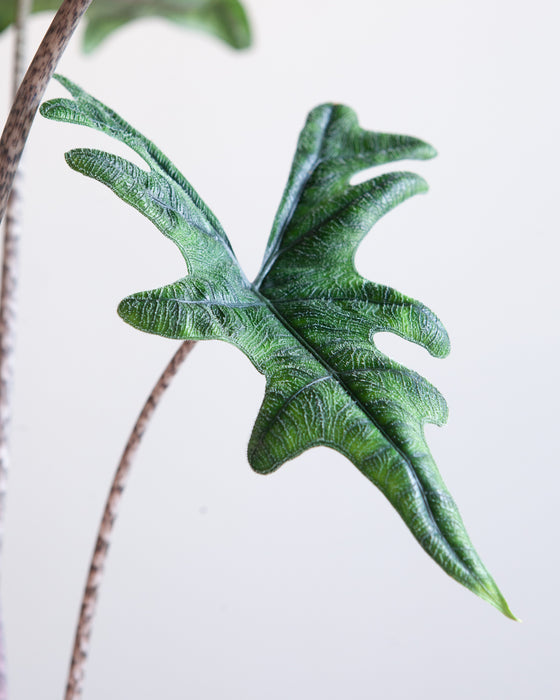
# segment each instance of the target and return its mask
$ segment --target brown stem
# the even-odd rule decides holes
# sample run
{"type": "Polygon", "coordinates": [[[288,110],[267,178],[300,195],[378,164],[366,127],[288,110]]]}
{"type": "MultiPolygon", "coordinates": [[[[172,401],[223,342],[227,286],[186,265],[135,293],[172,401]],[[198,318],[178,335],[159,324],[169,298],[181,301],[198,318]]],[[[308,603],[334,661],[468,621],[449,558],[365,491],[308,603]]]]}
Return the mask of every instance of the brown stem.
{"type": "Polygon", "coordinates": [[[92,0],[64,0],[55,16],[34,57],[19,88],[0,140],[0,223],[3,218],[14,178],[28,134],[45,90],[66,47],[79,22],[92,0]]]}
{"type": "MultiPolygon", "coordinates": [[[[7,206],[2,245],[2,278],[0,288],[0,557],[3,549],[5,521],[5,507],[7,487],[7,476],[9,468],[9,434],[12,406],[13,360],[14,353],[19,232],[20,220],[20,175],[14,182],[7,206]]],[[[27,18],[31,9],[31,0],[17,0],[12,75],[12,100],[15,98],[25,70],[25,30],[27,18]]],[[[6,700],[8,695],[3,617],[0,609],[0,700],[6,700]]]]}
{"type": "Polygon", "coordinates": [[[195,345],[195,341],[185,341],[181,345],[161,375],[146,402],[134,426],[122,455],[114,477],[106,503],[91,561],[81,606],[66,689],[65,700],[77,700],[81,697],[94,615],[96,610],[99,589],[110,544],[110,539],[120,503],[133,461],[146,428],[162,396],[182,363],[195,345]]]}

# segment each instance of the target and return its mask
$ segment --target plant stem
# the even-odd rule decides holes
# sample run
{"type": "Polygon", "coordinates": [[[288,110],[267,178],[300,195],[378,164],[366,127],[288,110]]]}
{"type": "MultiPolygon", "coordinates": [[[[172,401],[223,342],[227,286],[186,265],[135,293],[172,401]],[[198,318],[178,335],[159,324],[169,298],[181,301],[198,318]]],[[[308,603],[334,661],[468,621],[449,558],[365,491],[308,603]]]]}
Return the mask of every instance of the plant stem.
{"type": "Polygon", "coordinates": [[[77,700],[81,697],[93,620],[95,614],[99,590],[110,543],[111,535],[123,493],[131,468],[133,460],[147,426],[162,396],[181,365],[195,345],[195,341],[184,341],[170,361],[155,385],[136,421],[122,455],[111,486],[100,525],[83,596],[75,637],[65,696],[65,700],[77,700]]]}
{"type": "Polygon", "coordinates": [[[14,177],[33,121],[46,88],[67,45],[79,22],[92,0],[64,0],[55,16],[38,49],[18,90],[0,140],[0,222],[2,221],[6,208],[14,177]]]}
{"type": "MultiPolygon", "coordinates": [[[[9,446],[9,436],[12,406],[13,362],[15,339],[16,302],[20,215],[20,175],[15,179],[7,205],[2,245],[2,276],[0,288],[0,558],[2,555],[5,524],[5,508],[10,457],[9,446]]],[[[12,99],[14,100],[23,77],[25,66],[25,33],[26,21],[31,9],[31,0],[17,0],[12,73],[12,99]]],[[[0,605],[0,700],[6,700],[8,695],[7,686],[6,656],[3,618],[0,605]]]]}

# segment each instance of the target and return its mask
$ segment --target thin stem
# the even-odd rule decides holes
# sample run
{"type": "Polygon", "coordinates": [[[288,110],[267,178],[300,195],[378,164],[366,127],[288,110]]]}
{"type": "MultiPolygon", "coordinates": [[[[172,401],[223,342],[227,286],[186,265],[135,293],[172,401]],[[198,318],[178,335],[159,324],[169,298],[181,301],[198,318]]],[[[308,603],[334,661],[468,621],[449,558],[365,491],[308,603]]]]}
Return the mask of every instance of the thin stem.
{"type": "Polygon", "coordinates": [[[14,177],[33,121],[46,88],[67,45],[79,22],[92,0],[64,0],[55,16],[38,49],[18,90],[0,140],[0,223],[4,216],[14,177]]]}
{"type": "MultiPolygon", "coordinates": [[[[2,245],[2,276],[0,288],[0,558],[3,549],[5,522],[5,507],[10,456],[9,447],[9,433],[12,408],[13,360],[14,353],[19,231],[21,221],[20,210],[20,197],[21,173],[14,182],[7,206],[2,245]]],[[[31,9],[31,0],[17,0],[12,73],[12,96],[14,100],[23,77],[25,66],[25,30],[27,18],[31,9]]],[[[0,607],[0,700],[7,700],[7,680],[5,642],[3,619],[0,607]]]]}
{"type": "Polygon", "coordinates": [[[15,35],[13,61],[12,82],[12,98],[14,99],[24,76],[25,68],[25,42],[26,44],[25,30],[27,19],[31,11],[32,4],[32,0],[18,0],[17,5],[15,27],[15,35]]]}
{"type": "Polygon", "coordinates": [[[95,615],[99,590],[110,543],[110,539],[123,493],[131,468],[133,460],[147,426],[162,396],[181,365],[195,345],[195,341],[185,341],[181,345],[165,369],[154,387],[137,419],[123,452],[112,483],[99,529],[82,600],[79,619],[76,631],[65,696],[65,700],[77,700],[81,697],[94,615],[95,615]]]}

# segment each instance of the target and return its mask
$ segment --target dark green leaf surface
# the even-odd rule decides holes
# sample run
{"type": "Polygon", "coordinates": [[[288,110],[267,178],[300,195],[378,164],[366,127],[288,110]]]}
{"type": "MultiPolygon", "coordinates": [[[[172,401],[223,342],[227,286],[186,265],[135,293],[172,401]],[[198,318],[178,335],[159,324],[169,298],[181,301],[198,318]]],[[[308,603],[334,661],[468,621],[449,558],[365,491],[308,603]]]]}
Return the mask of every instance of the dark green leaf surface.
{"type": "MultiPolygon", "coordinates": [[[[113,31],[134,20],[149,17],[160,17],[184,26],[192,27],[216,36],[234,48],[238,49],[247,48],[251,43],[250,29],[246,13],[238,0],[95,0],[85,15],[84,51],[88,52],[93,50],[113,31]]],[[[15,21],[15,2],[5,1],[0,2],[0,33],[15,21]]],[[[57,10],[62,0],[34,0],[33,5],[33,12],[57,10]]]]}
{"type": "Polygon", "coordinates": [[[409,172],[393,172],[351,187],[349,178],[363,169],[401,159],[426,159],[436,154],[430,146],[414,138],[363,131],[350,108],[327,103],[311,111],[300,137],[292,169],[271,233],[259,275],[252,285],[242,273],[223,229],[187,181],[155,147],[116,114],[66,80],[59,78],[75,99],[57,99],[42,106],[44,117],[89,126],[111,135],[131,147],[150,167],[146,171],[115,155],[91,149],[74,150],[65,155],[70,167],[107,185],[124,200],[139,210],[180,248],[189,274],[167,287],[131,295],[121,302],[118,314],[137,329],[173,338],[228,341],[242,350],[267,380],[264,400],[251,437],[248,453],[251,466],[260,473],[269,473],[310,447],[325,445],[341,452],[386,495],[421,545],[447,573],[512,618],[507,604],[474,550],[453,499],[445,487],[424,439],[424,423],[444,424],[448,413],[444,398],[428,381],[382,354],[374,343],[376,332],[390,331],[426,348],[433,356],[444,357],[449,351],[448,336],[440,321],[426,306],[388,287],[365,280],[354,268],[354,254],[363,237],[380,217],[410,196],[427,190],[423,179],[409,172]]]}

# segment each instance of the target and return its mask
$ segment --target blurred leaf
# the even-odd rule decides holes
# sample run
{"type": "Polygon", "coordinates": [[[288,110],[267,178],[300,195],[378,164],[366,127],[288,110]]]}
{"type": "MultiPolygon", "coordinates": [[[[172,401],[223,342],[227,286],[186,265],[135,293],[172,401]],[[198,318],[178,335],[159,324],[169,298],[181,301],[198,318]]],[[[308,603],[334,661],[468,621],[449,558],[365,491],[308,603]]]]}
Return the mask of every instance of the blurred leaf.
{"type": "MultiPolygon", "coordinates": [[[[215,36],[236,49],[247,48],[251,42],[249,22],[245,11],[238,0],[94,0],[85,16],[84,51],[89,52],[96,48],[113,31],[134,20],[149,17],[160,17],[184,26],[191,27],[215,36]]],[[[15,21],[15,3],[10,0],[0,0],[0,33],[15,21]]],[[[40,12],[48,10],[57,10],[62,0],[36,0],[33,4],[33,12],[40,12]]]]}
{"type": "MultiPolygon", "coordinates": [[[[473,548],[456,506],[435,465],[424,437],[424,423],[444,424],[448,410],[442,395],[422,377],[388,358],[375,346],[375,333],[389,331],[418,344],[438,358],[448,355],[449,339],[439,319],[426,306],[388,287],[366,280],[357,273],[353,258],[362,239],[379,218],[409,197],[428,189],[423,179],[410,172],[390,172],[351,187],[350,178],[360,170],[402,159],[427,159],[436,154],[428,144],[412,137],[363,131],[350,108],[327,103],[311,111],[300,137],[290,176],[271,233],[260,273],[251,285],[240,268],[223,228],[189,183],[157,148],[116,114],[66,79],[58,78],[74,97],[44,103],[41,113],[48,118],[93,127],[128,145],[148,163],[147,171],[118,156],[92,149],[77,149],[65,154],[70,167],[103,183],[150,220],[177,245],[186,263],[188,274],[171,285],[126,297],[118,307],[121,317],[136,328],[171,338],[228,341],[243,351],[267,380],[264,400],[249,443],[248,456],[254,470],[267,474],[312,446],[325,445],[341,452],[386,495],[421,545],[448,574],[512,618],[513,614],[473,548]]],[[[219,426],[210,428],[219,436],[219,426]]]]}

